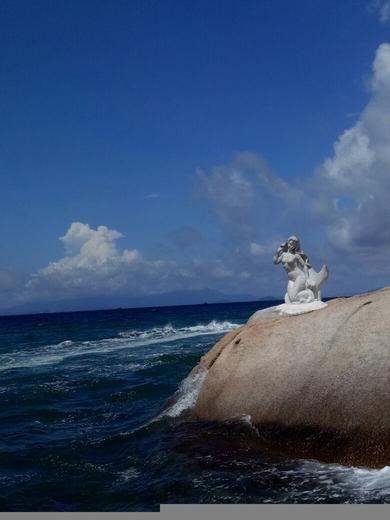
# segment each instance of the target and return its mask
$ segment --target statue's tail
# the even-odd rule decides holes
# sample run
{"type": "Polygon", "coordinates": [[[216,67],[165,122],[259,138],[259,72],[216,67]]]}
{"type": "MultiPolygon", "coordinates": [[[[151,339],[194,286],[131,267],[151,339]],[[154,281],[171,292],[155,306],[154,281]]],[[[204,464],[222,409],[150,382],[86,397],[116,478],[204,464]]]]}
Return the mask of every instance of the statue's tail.
{"type": "Polygon", "coordinates": [[[308,269],[308,274],[310,283],[318,289],[319,289],[324,282],[325,282],[329,275],[329,271],[327,266],[323,265],[320,271],[316,272],[313,268],[308,269]]]}

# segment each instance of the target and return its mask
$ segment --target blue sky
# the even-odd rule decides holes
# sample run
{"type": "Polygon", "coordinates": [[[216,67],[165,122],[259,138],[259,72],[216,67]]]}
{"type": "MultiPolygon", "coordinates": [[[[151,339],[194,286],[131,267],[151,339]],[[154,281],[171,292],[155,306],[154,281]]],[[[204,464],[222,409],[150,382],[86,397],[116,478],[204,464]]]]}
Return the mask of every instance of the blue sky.
{"type": "Polygon", "coordinates": [[[0,287],[3,291],[2,308],[27,302],[40,302],[103,295],[142,295],[174,290],[210,287],[227,292],[248,292],[259,296],[281,293],[285,275],[270,262],[275,244],[292,233],[301,235],[302,245],[317,264],[327,260],[331,271],[328,294],[349,293],[389,284],[390,268],[383,268],[383,251],[390,247],[390,237],[383,230],[390,221],[386,200],[390,167],[383,150],[390,142],[389,85],[387,81],[388,49],[384,44],[390,42],[390,2],[350,0],[250,1],[28,1],[2,0],[0,7],[0,140],[1,210],[0,287]],[[379,126],[372,122],[378,112],[382,116],[379,126]],[[350,128],[353,143],[342,135],[350,128]],[[380,246],[371,238],[380,234],[380,246]],[[354,267],[350,273],[340,263],[354,267]]]}

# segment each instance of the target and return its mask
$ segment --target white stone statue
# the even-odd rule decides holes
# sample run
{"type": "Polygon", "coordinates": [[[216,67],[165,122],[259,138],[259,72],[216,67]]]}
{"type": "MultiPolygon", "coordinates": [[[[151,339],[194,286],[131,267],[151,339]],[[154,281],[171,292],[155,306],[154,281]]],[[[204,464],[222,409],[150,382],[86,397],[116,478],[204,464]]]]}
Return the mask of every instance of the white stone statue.
{"type": "MultiPolygon", "coordinates": [[[[306,254],[301,250],[299,239],[295,236],[290,236],[287,241],[280,245],[274,258],[274,263],[277,264],[281,263],[285,269],[288,275],[288,280],[287,291],[285,295],[285,305],[298,304],[310,304],[313,302],[321,302],[321,286],[328,277],[329,272],[327,266],[324,264],[320,271],[316,272],[312,267],[306,254]]],[[[316,308],[321,308],[318,304],[316,308]]]]}

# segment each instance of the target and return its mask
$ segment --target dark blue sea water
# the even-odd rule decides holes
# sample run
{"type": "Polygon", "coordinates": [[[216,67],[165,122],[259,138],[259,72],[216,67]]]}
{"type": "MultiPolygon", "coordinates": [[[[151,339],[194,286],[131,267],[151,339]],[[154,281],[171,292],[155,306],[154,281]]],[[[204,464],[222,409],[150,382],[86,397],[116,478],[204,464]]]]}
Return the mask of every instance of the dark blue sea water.
{"type": "Polygon", "coordinates": [[[200,423],[191,416],[191,409],[202,381],[185,379],[191,369],[221,336],[246,321],[255,310],[272,305],[268,302],[224,304],[87,312],[0,318],[0,511],[133,511],[158,510],[161,503],[242,503],[385,502],[390,500],[390,468],[376,469],[355,468],[309,460],[294,460],[264,453],[256,446],[257,432],[248,421],[224,424],[200,423]]]}

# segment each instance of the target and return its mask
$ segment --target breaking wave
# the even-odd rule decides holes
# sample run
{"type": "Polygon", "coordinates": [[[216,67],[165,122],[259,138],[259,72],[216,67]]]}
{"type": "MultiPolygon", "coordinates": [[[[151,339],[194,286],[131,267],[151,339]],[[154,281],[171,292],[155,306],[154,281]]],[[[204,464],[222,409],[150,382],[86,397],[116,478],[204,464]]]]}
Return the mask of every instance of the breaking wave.
{"type": "MultiPolygon", "coordinates": [[[[312,460],[302,460],[297,466],[295,470],[296,475],[302,482],[309,481],[315,481],[320,491],[316,499],[320,502],[323,494],[323,500],[330,498],[337,501],[344,496],[350,496],[351,502],[365,502],[374,500],[379,501],[389,501],[390,497],[390,467],[386,466],[380,469],[364,468],[360,468],[352,466],[345,466],[337,464],[327,464],[312,460]]],[[[298,497],[302,499],[304,494],[308,494],[309,491],[297,490],[298,497]]],[[[292,477],[288,473],[285,478],[292,477]]],[[[313,493],[312,489],[309,493],[313,493]]]]}
{"type": "Polygon", "coordinates": [[[173,398],[174,402],[163,411],[158,417],[159,418],[166,416],[169,417],[177,417],[186,410],[191,409],[194,405],[201,389],[203,383],[209,371],[203,367],[183,380],[178,390],[173,398]]]}
{"type": "Polygon", "coordinates": [[[178,328],[176,328],[169,324],[163,327],[157,327],[143,331],[133,330],[119,333],[119,336],[131,340],[158,340],[179,339],[201,335],[225,333],[235,329],[241,325],[225,321],[221,322],[213,320],[205,325],[201,324],[193,326],[178,328]]]}
{"type": "Polygon", "coordinates": [[[116,351],[175,341],[199,336],[224,334],[239,327],[239,324],[223,321],[213,320],[209,323],[179,328],[175,328],[171,324],[144,330],[133,330],[121,332],[116,337],[98,340],[78,341],[66,340],[55,344],[9,352],[0,356],[0,372],[5,370],[57,364],[62,362],[68,358],[94,354],[103,354],[116,351]]]}

